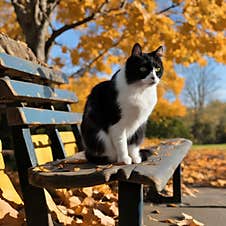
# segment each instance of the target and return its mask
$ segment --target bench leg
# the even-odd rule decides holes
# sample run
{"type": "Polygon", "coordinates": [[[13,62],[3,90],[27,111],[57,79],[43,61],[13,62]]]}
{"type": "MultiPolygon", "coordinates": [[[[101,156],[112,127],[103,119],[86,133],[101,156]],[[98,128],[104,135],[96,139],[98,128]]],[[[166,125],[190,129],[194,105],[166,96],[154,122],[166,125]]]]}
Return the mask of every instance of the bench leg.
{"type": "Polygon", "coordinates": [[[171,197],[164,196],[160,194],[155,190],[150,187],[147,196],[146,201],[151,202],[158,204],[165,203],[181,203],[182,199],[181,201],[181,165],[179,164],[175,171],[173,175],[173,196],[171,197]]]}
{"type": "Polygon", "coordinates": [[[141,226],[142,224],[143,200],[143,187],[141,184],[137,184],[133,183],[119,181],[119,226],[141,226]]]}
{"type": "Polygon", "coordinates": [[[181,195],[182,197],[181,188],[181,166],[179,163],[179,165],[175,171],[173,177],[173,198],[175,203],[180,203],[182,202],[181,195]]]}
{"type": "Polygon", "coordinates": [[[14,147],[17,166],[20,182],[21,191],[22,191],[25,210],[27,225],[30,226],[53,226],[52,220],[49,214],[44,192],[44,189],[35,187],[30,185],[28,181],[28,168],[34,166],[36,159],[33,155],[33,145],[31,141],[31,136],[29,128],[14,127],[12,130],[14,141],[15,147],[14,147]]]}

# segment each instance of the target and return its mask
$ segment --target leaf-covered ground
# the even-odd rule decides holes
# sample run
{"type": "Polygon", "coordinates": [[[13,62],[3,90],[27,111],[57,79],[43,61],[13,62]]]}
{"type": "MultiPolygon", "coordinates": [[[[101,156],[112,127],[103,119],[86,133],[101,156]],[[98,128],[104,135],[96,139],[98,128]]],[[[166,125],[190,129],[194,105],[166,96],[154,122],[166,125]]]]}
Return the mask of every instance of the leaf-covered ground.
{"type": "Polygon", "coordinates": [[[192,186],[207,186],[222,187],[226,188],[226,145],[215,145],[217,146],[211,145],[203,146],[197,146],[193,148],[185,159],[183,165],[183,179],[185,184],[192,186]]]}
{"type": "MultiPolygon", "coordinates": [[[[62,222],[65,225],[77,225],[86,226],[90,225],[107,226],[117,225],[118,208],[117,205],[117,183],[112,183],[109,185],[101,185],[90,188],[74,189],[69,190],[63,189],[59,189],[52,194],[54,201],[53,203],[50,196],[48,200],[52,212],[55,212],[58,218],[54,220],[62,222]]],[[[195,195],[197,185],[198,186],[207,186],[222,187],[226,188],[226,146],[200,146],[192,148],[182,165],[183,169],[183,183],[182,187],[185,195],[195,195]]],[[[0,225],[10,225],[14,226],[25,225],[23,217],[24,217],[23,208],[21,205],[11,204],[3,194],[1,191],[0,196],[0,225]]],[[[185,216],[182,222],[171,222],[175,225],[196,225],[192,217],[185,216]],[[185,222],[190,222],[190,224],[182,224],[185,222]]],[[[17,173],[8,169],[7,172],[18,191],[20,194],[18,183],[17,173]]],[[[153,141],[155,142],[146,141],[146,145],[155,144],[159,141],[153,141]]],[[[171,189],[169,184],[166,190],[170,193],[171,189]]]]}

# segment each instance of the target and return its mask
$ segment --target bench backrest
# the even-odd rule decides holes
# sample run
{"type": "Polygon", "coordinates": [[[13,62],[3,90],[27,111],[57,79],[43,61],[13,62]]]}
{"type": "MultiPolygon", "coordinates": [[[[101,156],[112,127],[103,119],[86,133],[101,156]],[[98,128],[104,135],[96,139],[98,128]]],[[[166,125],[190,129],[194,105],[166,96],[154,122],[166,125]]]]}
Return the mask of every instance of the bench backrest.
{"type": "Polygon", "coordinates": [[[83,116],[79,113],[71,112],[70,105],[79,101],[75,94],[69,91],[58,88],[59,84],[64,84],[68,82],[67,76],[62,73],[22,59],[8,55],[4,53],[0,53],[0,102],[1,110],[6,113],[9,126],[12,128],[13,138],[15,149],[18,149],[17,154],[25,155],[30,159],[31,167],[55,159],[63,158],[77,151],[82,149],[82,144],[78,126],[83,116]],[[20,150],[19,145],[24,151],[20,150]],[[75,146],[76,141],[77,147],[75,146]]]}
{"type": "MultiPolygon", "coordinates": [[[[35,134],[37,135],[32,135],[32,142],[34,146],[38,164],[43,164],[50,161],[53,161],[52,150],[51,145],[51,141],[48,135],[46,134],[35,134]]],[[[78,153],[78,148],[76,144],[76,140],[73,132],[71,131],[60,131],[59,133],[60,137],[62,140],[66,156],[67,157],[74,155],[77,151],[78,153]]]]}

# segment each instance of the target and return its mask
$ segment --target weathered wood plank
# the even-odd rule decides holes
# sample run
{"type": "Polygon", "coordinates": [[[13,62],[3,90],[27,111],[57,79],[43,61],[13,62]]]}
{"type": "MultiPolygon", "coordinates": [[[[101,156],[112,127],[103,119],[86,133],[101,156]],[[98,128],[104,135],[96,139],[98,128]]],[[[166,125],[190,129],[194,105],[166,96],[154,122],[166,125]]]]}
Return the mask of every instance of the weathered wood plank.
{"type": "Polygon", "coordinates": [[[136,168],[133,171],[130,176],[130,181],[133,182],[137,182],[137,178],[141,178],[141,182],[145,183],[151,180],[153,180],[155,185],[155,190],[160,191],[164,188],[166,184],[173,174],[177,167],[186,155],[192,144],[191,141],[186,140],[186,142],[180,142],[176,141],[179,139],[173,139],[175,140],[171,140],[172,144],[172,145],[166,143],[159,146],[161,150],[161,152],[156,152],[159,154],[155,156],[150,156],[146,164],[138,164],[136,168]],[[175,143],[176,145],[173,144],[175,143]]]}
{"type": "Polygon", "coordinates": [[[58,111],[42,109],[26,107],[14,107],[12,108],[8,108],[7,111],[7,116],[9,125],[13,126],[18,125],[63,125],[76,124],[81,122],[82,118],[82,114],[78,113],[70,112],[58,111]]]}
{"type": "Polygon", "coordinates": [[[0,99],[5,100],[13,100],[28,101],[32,102],[37,101],[44,101],[59,102],[74,103],[78,101],[78,99],[73,92],[68,91],[55,88],[52,88],[48,86],[40,85],[27,82],[18,81],[9,79],[8,77],[3,77],[5,78],[0,78],[0,99]]]}
{"type": "Polygon", "coordinates": [[[85,161],[84,153],[79,153],[74,156],[74,158],[68,158],[64,160],[52,162],[29,170],[30,179],[30,183],[36,186],[55,188],[64,188],[77,187],[90,186],[105,183],[114,180],[126,181],[135,183],[151,185],[158,191],[162,190],[169,179],[173,175],[174,171],[188,152],[191,146],[191,141],[183,139],[176,139],[167,141],[163,144],[161,144],[156,148],[152,148],[150,151],[150,155],[147,160],[139,164],[123,165],[118,165],[110,164],[101,166],[88,163],[80,163],[81,160],[85,161]]]}
{"type": "Polygon", "coordinates": [[[64,73],[57,71],[51,69],[20,58],[3,53],[0,53],[0,71],[1,71],[10,75],[11,78],[13,76],[22,78],[26,80],[34,80],[34,78],[52,82],[53,83],[61,84],[64,83],[68,83],[68,79],[66,75],[64,73]]]}

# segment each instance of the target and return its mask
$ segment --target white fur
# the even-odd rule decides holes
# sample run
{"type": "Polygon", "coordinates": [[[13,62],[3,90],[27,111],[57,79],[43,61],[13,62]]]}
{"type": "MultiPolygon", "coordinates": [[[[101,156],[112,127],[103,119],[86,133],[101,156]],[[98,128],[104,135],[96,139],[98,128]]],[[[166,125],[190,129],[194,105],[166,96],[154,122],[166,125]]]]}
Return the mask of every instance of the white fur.
{"type": "Polygon", "coordinates": [[[129,145],[128,148],[129,157],[130,155],[132,159],[133,164],[134,163],[140,163],[142,161],[141,157],[139,153],[140,149],[139,146],[133,145],[129,145]]]}
{"type": "Polygon", "coordinates": [[[117,123],[109,128],[108,135],[103,131],[99,131],[98,137],[104,142],[107,152],[105,153],[112,161],[123,162],[127,164],[131,164],[132,162],[137,163],[141,162],[141,159],[139,155],[139,147],[133,145],[127,146],[127,139],[131,137],[137,130],[140,126],[146,122],[153,109],[157,102],[157,94],[156,87],[160,79],[157,77],[154,69],[146,78],[136,83],[131,84],[127,84],[125,76],[125,68],[122,68],[117,75],[116,80],[116,86],[119,95],[117,100],[119,104],[121,112],[121,120],[117,123]]]}

